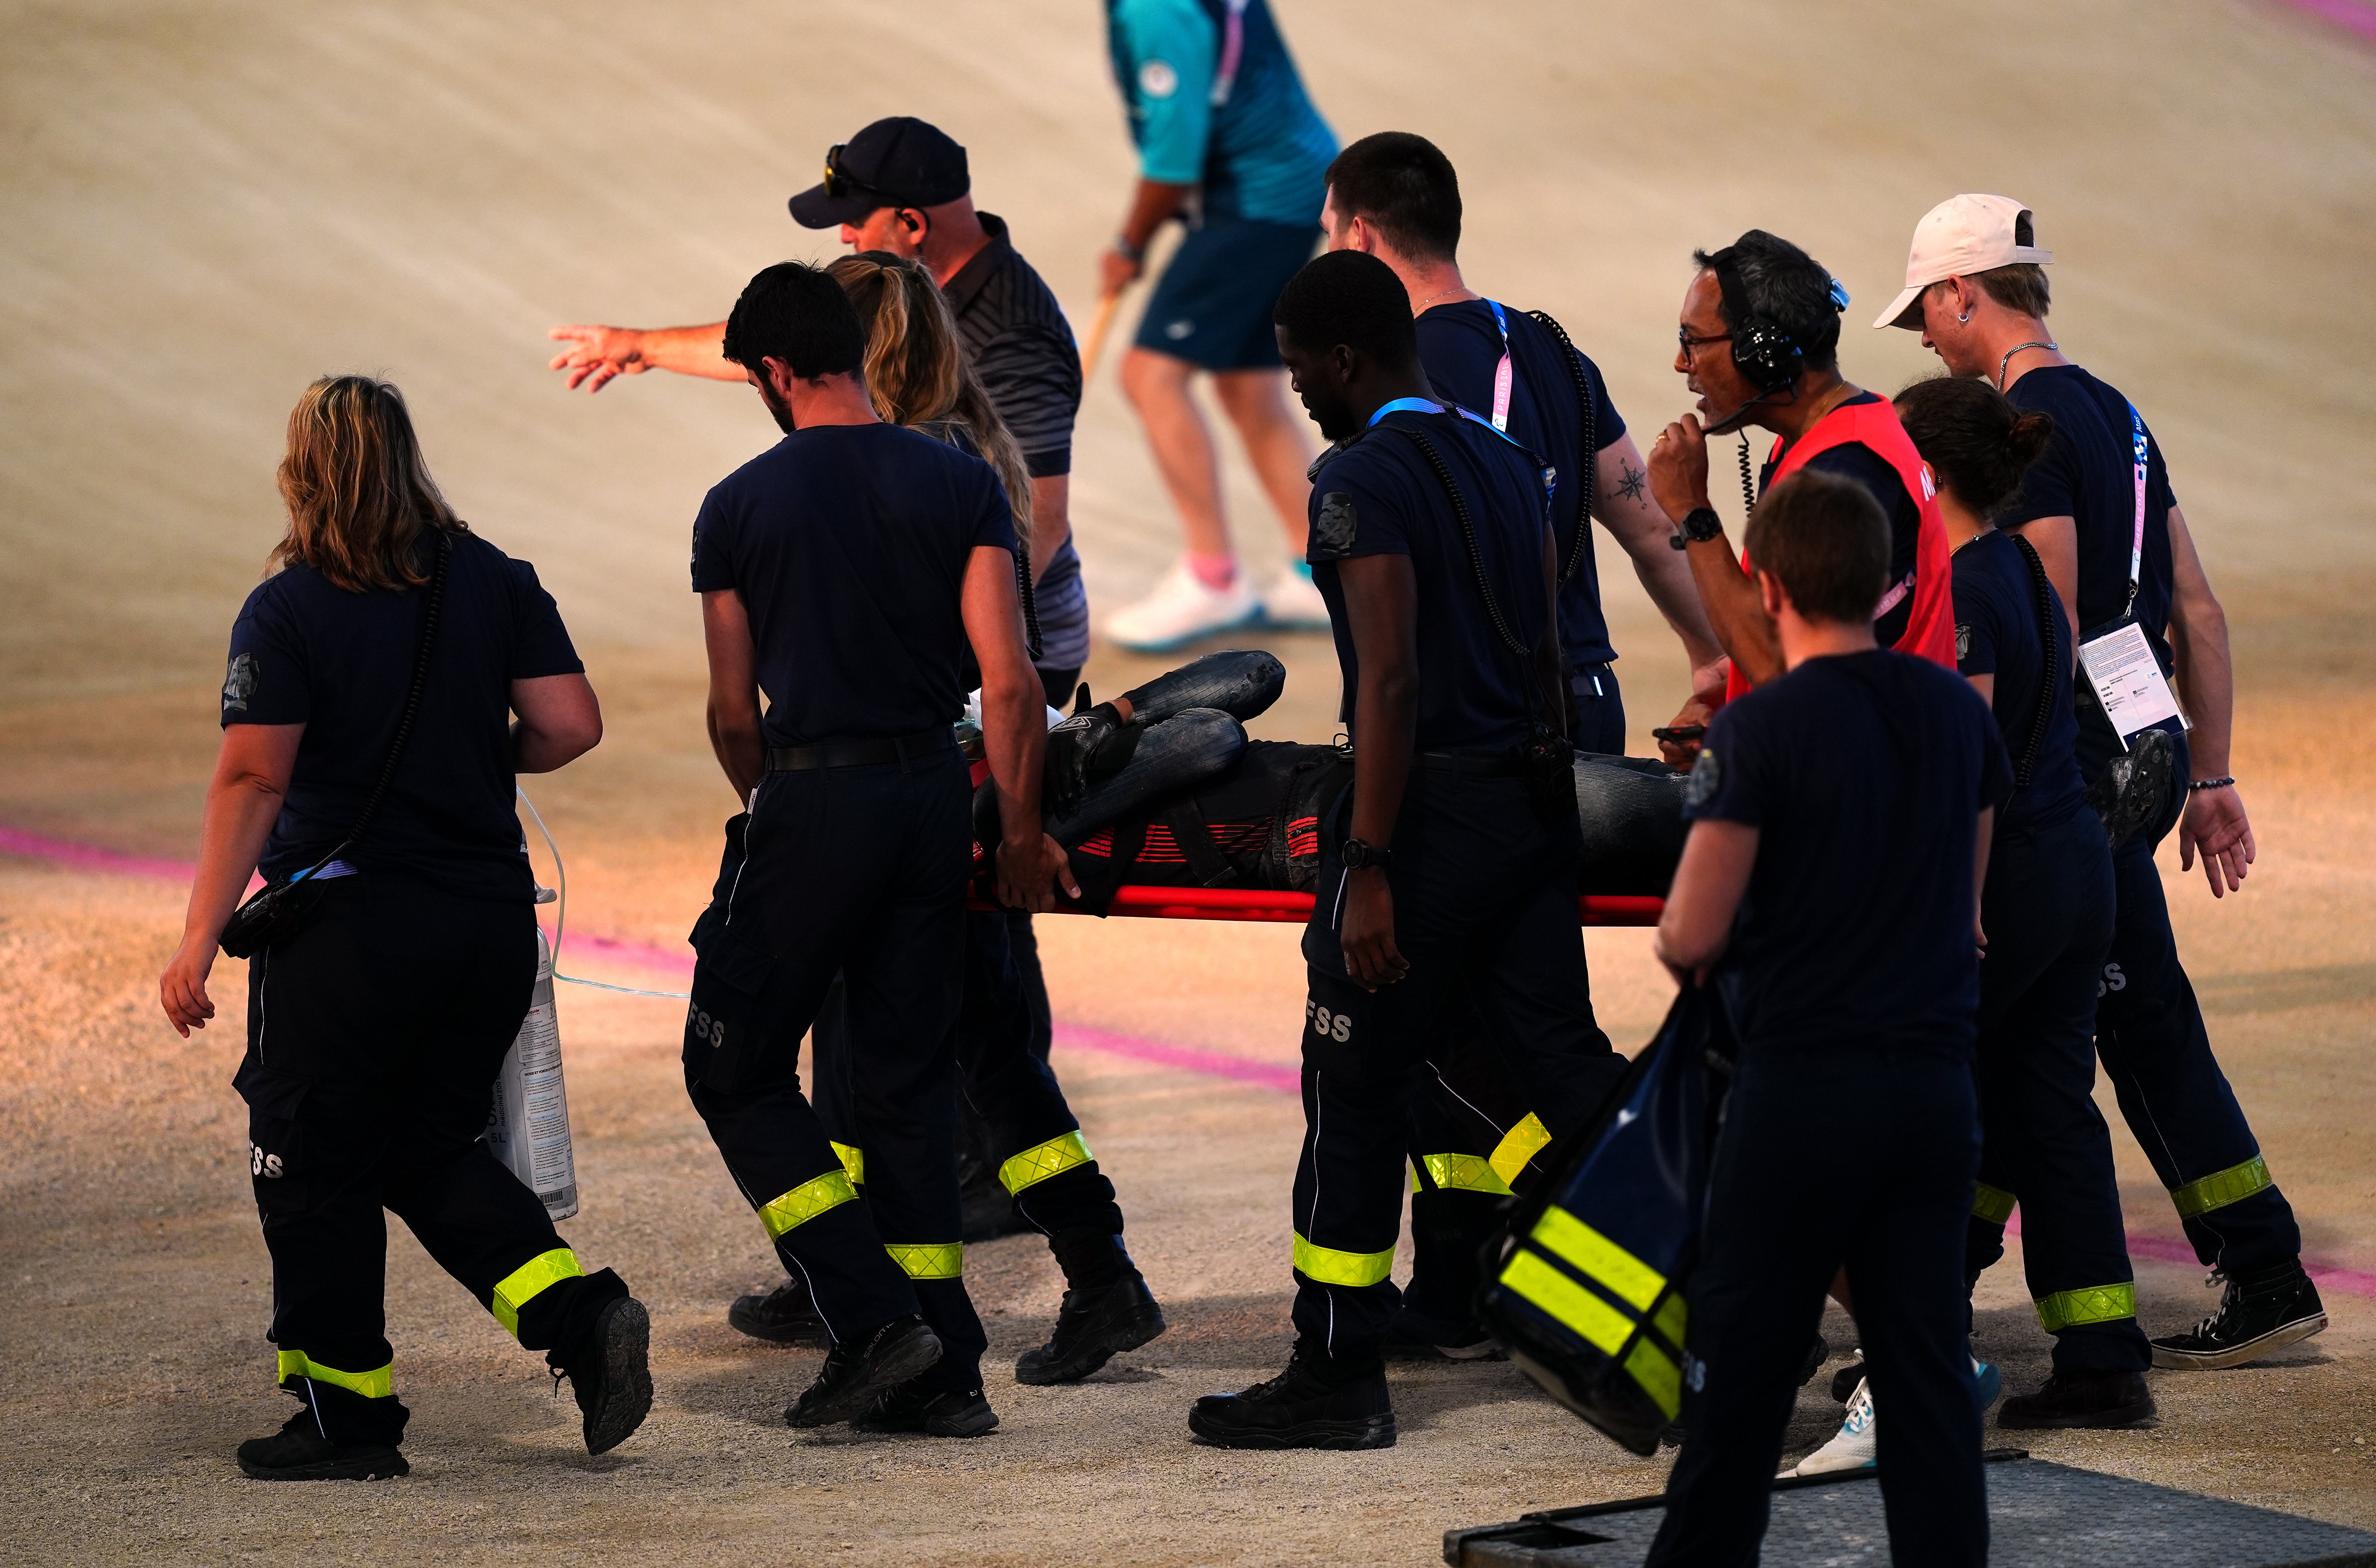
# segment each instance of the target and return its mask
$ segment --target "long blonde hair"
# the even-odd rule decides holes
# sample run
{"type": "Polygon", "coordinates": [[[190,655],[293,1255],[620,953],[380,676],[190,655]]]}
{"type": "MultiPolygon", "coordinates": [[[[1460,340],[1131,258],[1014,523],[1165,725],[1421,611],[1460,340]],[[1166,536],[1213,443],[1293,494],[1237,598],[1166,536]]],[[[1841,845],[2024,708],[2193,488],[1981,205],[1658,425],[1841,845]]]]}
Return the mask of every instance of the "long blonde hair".
{"type": "Polygon", "coordinates": [[[287,531],[267,560],[267,575],[300,562],[311,566],[336,586],[350,592],[401,588],[428,581],[413,549],[423,527],[452,533],[469,532],[431,478],[402,396],[393,384],[374,378],[345,374],[319,379],[300,398],[289,419],[287,450],[276,476],[290,517],[287,531]]]}
{"type": "Polygon", "coordinates": [[[1027,554],[1030,548],[1032,517],[1030,481],[1019,446],[992,403],[966,351],[951,309],[927,267],[884,252],[866,252],[836,259],[826,269],[850,298],[868,334],[863,362],[864,379],[878,416],[892,423],[913,426],[947,422],[964,426],[975,447],[995,471],[1006,492],[1018,539],[1027,554]]]}

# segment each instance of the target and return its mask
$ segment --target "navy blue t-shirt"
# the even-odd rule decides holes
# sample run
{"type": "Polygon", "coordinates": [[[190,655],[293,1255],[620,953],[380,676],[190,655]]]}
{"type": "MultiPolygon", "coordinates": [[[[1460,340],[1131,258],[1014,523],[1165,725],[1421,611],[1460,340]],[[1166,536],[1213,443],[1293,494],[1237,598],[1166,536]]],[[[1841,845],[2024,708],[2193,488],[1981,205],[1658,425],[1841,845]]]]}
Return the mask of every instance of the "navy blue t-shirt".
{"type": "Polygon", "coordinates": [[[2085,805],[2085,784],[2076,756],[2077,728],[2073,700],[2071,642],[2059,593],[2047,585],[2055,644],[2049,660],[2034,575],[2014,539],[1991,528],[1955,551],[1952,563],[1958,671],[1966,676],[1987,674],[1994,676],[1992,705],[2007,756],[2016,768],[2030,744],[2039,711],[2041,683],[2049,694],[2045,728],[2028,785],[2016,790],[2003,809],[1997,828],[2000,837],[2059,825],[2085,805]]]}
{"type": "MultiPolygon", "coordinates": [[[[1594,401],[1594,453],[1582,454],[1583,419],[1566,351],[1549,330],[1522,311],[1504,305],[1513,374],[1506,434],[1557,469],[1551,511],[1561,568],[1576,550],[1576,530],[1582,529],[1582,558],[1559,598],[1562,646],[1575,667],[1610,662],[1617,658],[1603,614],[1589,518],[1577,513],[1590,486],[1593,457],[1622,436],[1626,428],[1596,364],[1579,352],[1594,401]]],[[[1491,304],[1482,300],[1435,305],[1416,321],[1421,362],[1438,397],[1491,419],[1503,341],[1491,304]]]]}
{"type": "Polygon", "coordinates": [[[1318,463],[1311,496],[1308,562],[1328,609],[1342,672],[1344,724],[1353,725],[1360,674],[1336,563],[1363,555],[1399,554],[1410,556],[1416,583],[1416,641],[1419,691],[1415,750],[1488,753],[1518,745],[1541,703],[1532,663],[1502,642],[1491,623],[1455,512],[1423,452],[1396,428],[1421,431],[1450,469],[1467,503],[1488,580],[1511,635],[1531,649],[1546,634],[1549,606],[1542,564],[1548,500],[1540,459],[1480,423],[1452,413],[1397,410],[1318,463]]]}
{"type": "Polygon", "coordinates": [[[759,687],[768,700],[762,730],[770,747],[914,734],[957,719],[966,695],[958,672],[967,647],[961,591],[971,552],[978,547],[1017,548],[1008,502],[990,465],[926,434],[890,424],[815,426],[793,433],[710,490],[695,523],[691,582],[695,592],[738,589],[750,617],[759,687]]]}
{"type": "MultiPolygon", "coordinates": [[[[1893,590],[1915,574],[1920,518],[1919,501],[1908,494],[1895,469],[1883,457],[1859,442],[1847,442],[1819,453],[1805,465],[1806,469],[1847,479],[1864,486],[1878,501],[1890,525],[1892,546],[1890,582],[1893,590]]],[[[1890,610],[1873,622],[1876,637],[1883,647],[1893,647],[1904,635],[1910,618],[1914,594],[1908,589],[1890,610]]],[[[1774,458],[1762,470],[1759,482],[1761,494],[1788,448],[1778,446],[1774,458]]],[[[1838,405],[1844,407],[1881,401],[1875,394],[1864,391],[1838,405]]]]}
{"type": "Polygon", "coordinates": [[[1994,717],[1965,680],[1920,657],[1882,649],[1813,659],[1719,708],[1685,790],[1687,818],[1742,823],[1761,830],[1754,867],[1722,966],[1746,1047],[1857,1044],[1967,1051],[1975,1039],[1978,992],[1974,865],[1977,813],[2003,803],[2012,783],[1994,717]]]}
{"type": "MultiPolygon", "coordinates": [[[[457,534],[420,711],[386,797],[362,840],[341,858],[362,873],[402,872],[461,897],[529,900],[534,885],[516,810],[509,731],[511,682],[583,671],[555,605],[527,562],[513,560],[475,534],[457,534]]],[[[222,724],[304,725],[291,781],[259,867],[273,881],[308,868],[348,835],[380,776],[410,689],[425,613],[426,588],[349,593],[301,563],[272,576],[251,592],[233,626],[221,706],[222,724]]],[[[434,546],[424,540],[419,555],[425,570],[434,561],[434,546]]]]}

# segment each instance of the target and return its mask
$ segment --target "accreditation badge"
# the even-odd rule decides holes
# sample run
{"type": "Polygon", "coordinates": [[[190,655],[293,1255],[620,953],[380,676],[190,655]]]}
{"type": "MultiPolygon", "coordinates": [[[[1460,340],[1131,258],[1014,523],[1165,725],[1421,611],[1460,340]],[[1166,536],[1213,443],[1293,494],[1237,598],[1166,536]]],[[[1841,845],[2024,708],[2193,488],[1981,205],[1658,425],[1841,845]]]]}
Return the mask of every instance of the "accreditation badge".
{"type": "Polygon", "coordinates": [[[2126,750],[2132,736],[2175,719],[2191,730],[2141,625],[2131,620],[2078,645],[2079,659],[2106,717],[2126,750]]]}

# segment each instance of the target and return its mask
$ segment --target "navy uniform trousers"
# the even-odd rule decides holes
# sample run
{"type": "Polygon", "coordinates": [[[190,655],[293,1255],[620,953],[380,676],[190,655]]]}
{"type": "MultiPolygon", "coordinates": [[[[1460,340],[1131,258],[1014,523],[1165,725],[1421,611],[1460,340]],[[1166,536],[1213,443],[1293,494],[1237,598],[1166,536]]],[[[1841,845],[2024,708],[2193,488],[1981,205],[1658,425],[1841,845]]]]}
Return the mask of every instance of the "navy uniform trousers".
{"type": "Polygon", "coordinates": [[[683,1051],[688,1091],[741,1191],[756,1211],[787,1270],[801,1276],[837,1344],[859,1339],[896,1317],[921,1313],[943,1342],[944,1357],[922,1379],[933,1390],[977,1390],[985,1336],[963,1284],[956,1142],[956,1034],[962,983],[964,888],[971,859],[967,768],[956,747],[928,760],[766,774],[749,816],[731,823],[713,900],[693,932],[697,959],[683,1051]],[[854,1123],[866,1153],[867,1202],[861,1203],[801,1087],[797,1053],[838,973],[846,985],[854,1123]]]}
{"type": "Polygon", "coordinates": [[[324,1436],[341,1443],[397,1444],[409,1414],[395,1394],[384,1314],[386,1209],[402,1218],[427,1252],[528,1348],[546,1350],[558,1367],[584,1342],[602,1307],[628,1292],[609,1268],[587,1277],[536,1196],[482,1143],[496,1075],[529,1006],[538,959],[531,905],[457,897],[399,874],[368,872],[327,882],[315,919],[249,965],[248,1048],[233,1083],[249,1106],[249,1168],[273,1269],[273,1324],[280,1386],[308,1402],[324,1436]]]}
{"type": "MultiPolygon", "coordinates": [[[[2168,1191],[2201,1262],[2234,1277],[2290,1264],[2300,1254],[2300,1233],[2289,1205],[2276,1187],[2247,1120],[2212,1051],[2200,1005],[2179,957],[2155,854],[2161,838],[2139,832],[2113,854],[2117,910],[2111,944],[2102,968],[2096,1028],[2097,1051],[2130,1129],[2168,1191]]],[[[2081,760],[2087,778],[2096,778],[2108,759],[2109,730],[2082,699],[2081,760]]],[[[2190,778],[2189,752],[2182,737],[2176,745],[2175,778],[2190,778]]]]}
{"type": "Polygon", "coordinates": [[[1978,1191],[1967,1235],[1967,1275],[1972,1280],[2002,1256],[2005,1221],[2018,1201],[2027,1282],[2042,1328],[2055,1336],[2054,1366],[2069,1372],[2140,1372],[2150,1364],[2150,1348],[2136,1321],[2134,1291],[2108,1126],[2094,1101],[2096,992],[2115,921],[2113,872],[2100,821],[2084,803],[2060,822],[2002,835],[1992,843],[1981,919],[1989,942],[1981,967],[1976,1074],[1984,1136],[1978,1191]]]}
{"type": "Polygon", "coordinates": [[[1445,1076],[1432,1060],[1457,1037],[1465,1007],[1474,1004],[1487,1040],[1518,1092],[1554,1136],[1586,1117],[1626,1068],[1592,1019],[1573,889],[1572,830],[1538,816],[1516,778],[1453,772],[1415,757],[1386,878],[1394,894],[1396,943],[1410,967],[1403,979],[1371,993],[1344,976],[1341,955],[1343,869],[1336,858],[1350,807],[1349,790],[1331,815],[1313,921],[1303,940],[1311,984],[1302,1039],[1302,1091],[1307,1124],[1293,1192],[1295,1324],[1302,1340],[1334,1356],[1362,1361],[1378,1355],[1399,1295],[1389,1278],[1402,1220],[1404,1165],[1413,1140],[1412,1109],[1423,1084],[1445,1076]]]}
{"type": "Polygon", "coordinates": [[[1847,1267],[1874,1400],[1891,1418],[1879,1425],[1879,1475],[1894,1562],[1928,1568],[1977,1568],[1987,1561],[1989,1527],[1981,1465],[1981,1416],[1966,1333],[1965,1231],[1980,1146],[1970,1054],[1964,1049],[1882,1044],[1781,1047],[1745,1045],[1712,1161],[1700,1264],[1691,1281],[1683,1447],[1668,1481],[1666,1516],[1647,1560],[1652,1568],[1753,1568],[1766,1525],[1772,1486],[1806,1355],[1836,1269],[1847,1267]],[[1837,1128],[1857,1128],[1854,1157],[1843,1159],[1837,1128]]]}

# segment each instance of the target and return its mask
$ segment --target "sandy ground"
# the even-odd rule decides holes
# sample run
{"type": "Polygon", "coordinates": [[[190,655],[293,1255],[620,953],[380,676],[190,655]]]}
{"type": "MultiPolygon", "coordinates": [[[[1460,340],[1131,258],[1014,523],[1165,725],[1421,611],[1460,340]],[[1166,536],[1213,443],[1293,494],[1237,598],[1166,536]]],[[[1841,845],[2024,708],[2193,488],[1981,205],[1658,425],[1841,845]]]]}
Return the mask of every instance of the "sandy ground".
{"type": "MultiPolygon", "coordinates": [[[[980,202],[1004,215],[1079,320],[1130,171],[1091,8],[1045,0],[981,6],[291,5],[0,5],[0,825],[182,859],[193,852],[224,631],[278,529],[269,477],[289,401],[323,369],[385,370],[408,388],[444,484],[482,532],[538,564],[578,634],[612,724],[603,750],[536,790],[568,853],[576,930],[672,944],[697,908],[728,799],[700,742],[698,651],[680,552],[700,491],[773,435],[745,393],[660,377],[573,399],[541,368],[553,321],[713,319],[758,264],[831,249],[781,214],[825,147],[879,113],[924,112],[970,145],[980,202]]],[[[565,1229],[590,1263],[617,1265],[654,1309],[658,1408],[642,1434],[603,1461],[578,1452],[574,1408],[398,1229],[391,1240],[390,1324],[414,1425],[409,1481],[324,1491],[240,1482],[228,1449],[273,1424],[267,1268],[242,1172],[244,1116],[231,1091],[242,965],[224,963],[219,1028],[184,1047],[155,1015],[153,979],[179,927],[179,887],[0,861],[0,1561],[491,1561],[545,1547],[596,1560],[1428,1562],[1443,1528],[1657,1489],[1665,1462],[1631,1459],[1493,1366],[1396,1372],[1401,1446],[1372,1455],[1234,1455],[1186,1443],[1185,1402],[1272,1372],[1286,1350],[1287,1185],[1300,1117],[1289,1097],[1082,1051],[1057,1059],[1174,1330],[1079,1389],[1030,1390],[996,1380],[1053,1313],[1056,1273],[1028,1237],[974,1248],[968,1272],[991,1327],[999,1434],[975,1445],[790,1435],[777,1419],[815,1357],[745,1342],[722,1324],[723,1300],[773,1277],[763,1242],[682,1099],[669,1004],[564,992],[584,1215],[565,1229]]],[[[1688,250],[1758,222],[1805,242],[1872,312],[1896,285],[1913,219],[1957,187],[2021,195],[2058,252],[2056,334],[2146,408],[2235,623],[2242,706],[2238,758],[2263,844],[2251,887],[2217,905],[2169,864],[2179,925],[2218,1045],[2319,1259],[2376,1271],[2374,699],[2375,327],[2356,308],[2376,196],[2376,66],[2368,52],[2285,8],[2208,0],[1960,9],[1883,4],[1427,7],[1280,0],[1318,101],[1346,136],[1397,125],[1436,137],[1465,171],[1471,279],[1567,321],[1639,425],[1682,407],[1666,359],[1688,250]]],[[[2219,1377],[2158,1377],[2159,1431],[2027,1442],[2077,1463],[2376,1527],[2376,1304],[2336,1295],[2334,1330],[2271,1364],[2219,1377]]],[[[1280,1063],[1291,1060],[1300,993],[1291,930],[1051,920],[1042,939],[1066,1021],[1280,1063]]],[[[1084,407],[1074,494],[1092,592],[1109,604],[1149,583],[1173,546],[1159,491],[1108,372],[1084,407]]],[[[1680,661],[1621,563],[1606,569],[1639,751],[1679,694],[1680,661]]],[[[1622,1046],[1645,1039],[1667,1000],[1641,932],[1592,937],[1597,996],[1622,1046]]],[[[2010,1262],[1983,1284],[1978,1343],[2019,1387],[2043,1375],[2045,1351],[2010,1262]]],[[[1330,732],[1335,673],[1320,638],[1282,638],[1290,692],[1257,732],[1310,739],[1330,732]]],[[[1884,390],[1928,368],[1911,338],[1849,330],[1848,374],[1884,390]]],[[[2140,1293],[2156,1329],[2210,1310],[2195,1270],[2144,1261],[2140,1293]]],[[[2146,1166],[2118,1136],[2132,1229],[2177,1234],[2146,1166]]],[[[1231,470],[1240,534],[1259,572],[1280,548],[1244,473],[1231,470]]],[[[1812,1446],[1836,1417],[1818,1387],[1803,1397],[1791,1441],[1812,1446]]],[[[1099,650],[1089,679],[1116,691],[1154,668],[1099,650]]]]}

